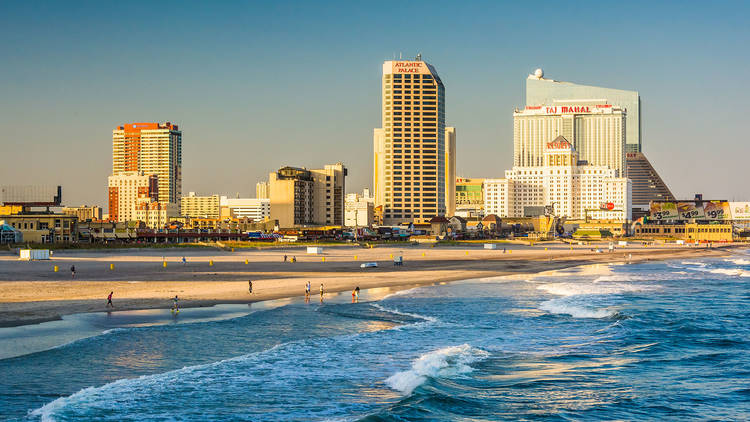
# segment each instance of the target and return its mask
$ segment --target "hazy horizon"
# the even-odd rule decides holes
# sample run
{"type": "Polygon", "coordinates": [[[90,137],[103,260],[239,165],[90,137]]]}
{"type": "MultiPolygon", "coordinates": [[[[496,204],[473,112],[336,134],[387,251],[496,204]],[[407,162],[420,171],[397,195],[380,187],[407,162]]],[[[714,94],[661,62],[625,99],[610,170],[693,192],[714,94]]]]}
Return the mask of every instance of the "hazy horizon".
{"type": "Polygon", "coordinates": [[[749,62],[746,46],[750,39],[744,17],[750,6],[740,2],[713,4],[689,2],[570,5],[560,9],[559,3],[520,3],[473,2],[459,5],[448,2],[412,2],[396,6],[355,4],[350,2],[249,4],[184,2],[108,4],[82,2],[35,5],[18,3],[2,5],[3,62],[0,81],[0,143],[6,159],[0,169],[0,184],[62,185],[64,205],[106,205],[106,187],[112,164],[112,129],[127,122],[175,122],[183,132],[183,194],[193,191],[204,194],[255,196],[255,184],[283,165],[313,168],[340,161],[348,167],[347,192],[359,192],[372,184],[372,130],[381,126],[381,62],[397,57],[412,58],[418,53],[436,68],[446,87],[446,125],[457,127],[457,175],[465,177],[501,177],[512,165],[512,111],[523,106],[524,79],[539,66],[550,79],[638,91],[642,101],[643,150],[678,199],[702,192],[707,199],[750,200],[750,187],[745,181],[747,147],[742,140],[749,62]]]}

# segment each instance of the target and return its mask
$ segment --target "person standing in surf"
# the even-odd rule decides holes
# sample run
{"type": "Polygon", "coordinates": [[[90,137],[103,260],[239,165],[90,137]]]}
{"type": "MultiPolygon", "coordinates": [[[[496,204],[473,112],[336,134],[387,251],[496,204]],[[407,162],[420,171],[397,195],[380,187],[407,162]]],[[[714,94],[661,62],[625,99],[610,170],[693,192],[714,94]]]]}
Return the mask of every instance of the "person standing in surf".
{"type": "Polygon", "coordinates": [[[114,307],[112,301],[113,291],[111,291],[107,298],[107,307],[114,307]]]}
{"type": "Polygon", "coordinates": [[[253,292],[253,288],[252,281],[250,280],[248,281],[249,285],[249,293],[252,294],[253,292]]]}
{"type": "Polygon", "coordinates": [[[311,284],[309,281],[306,283],[305,290],[305,296],[309,298],[311,291],[311,284]]]}
{"type": "Polygon", "coordinates": [[[173,299],[173,304],[172,311],[177,311],[178,313],[179,309],[178,300],[179,300],[177,295],[175,295],[175,297],[173,299]]]}
{"type": "Polygon", "coordinates": [[[322,282],[320,285],[320,300],[321,304],[323,302],[324,292],[324,288],[322,282]]]}

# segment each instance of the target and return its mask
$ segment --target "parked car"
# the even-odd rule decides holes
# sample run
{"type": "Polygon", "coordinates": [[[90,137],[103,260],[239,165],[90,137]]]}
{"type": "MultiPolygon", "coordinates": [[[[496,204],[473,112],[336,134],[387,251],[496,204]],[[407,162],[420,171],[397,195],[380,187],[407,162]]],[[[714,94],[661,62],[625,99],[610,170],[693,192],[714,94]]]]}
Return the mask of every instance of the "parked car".
{"type": "Polygon", "coordinates": [[[363,269],[368,268],[377,268],[378,266],[379,265],[375,262],[370,262],[366,263],[362,263],[359,267],[363,269]]]}

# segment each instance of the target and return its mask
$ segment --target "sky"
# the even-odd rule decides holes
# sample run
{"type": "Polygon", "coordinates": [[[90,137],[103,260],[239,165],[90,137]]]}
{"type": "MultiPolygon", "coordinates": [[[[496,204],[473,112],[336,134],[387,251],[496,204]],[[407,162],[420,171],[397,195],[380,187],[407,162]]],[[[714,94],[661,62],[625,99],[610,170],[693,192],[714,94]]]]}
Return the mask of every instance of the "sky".
{"type": "Polygon", "coordinates": [[[524,78],[540,66],[551,79],[639,91],[642,102],[643,151],[678,198],[691,198],[700,191],[708,199],[750,200],[747,166],[749,152],[747,128],[750,70],[750,26],[746,23],[750,2],[642,2],[452,1],[364,2],[351,1],[329,2],[167,2],[2,2],[0,8],[0,184],[62,185],[64,205],[106,205],[107,179],[111,172],[112,129],[127,122],[174,122],[183,133],[183,193],[255,196],[255,184],[283,165],[317,168],[340,161],[348,167],[347,192],[360,191],[372,183],[372,132],[381,125],[381,62],[397,57],[412,58],[418,53],[435,67],[446,87],[446,124],[457,127],[457,174],[464,177],[502,177],[512,164],[512,111],[524,105],[524,78]]]}

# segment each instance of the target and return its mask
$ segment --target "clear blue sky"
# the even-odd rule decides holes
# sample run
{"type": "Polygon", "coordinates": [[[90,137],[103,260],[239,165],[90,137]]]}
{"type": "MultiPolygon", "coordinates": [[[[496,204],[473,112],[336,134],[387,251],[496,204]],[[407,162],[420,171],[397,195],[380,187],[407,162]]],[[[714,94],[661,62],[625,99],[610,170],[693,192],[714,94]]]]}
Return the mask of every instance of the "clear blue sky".
{"type": "Polygon", "coordinates": [[[750,26],[746,21],[750,7],[746,2],[452,2],[182,2],[5,2],[0,5],[0,152],[0,184],[61,184],[66,205],[106,204],[106,180],[111,170],[111,131],[116,125],[136,121],[172,121],[183,129],[183,192],[254,195],[254,184],[282,165],[314,167],[342,160],[349,168],[348,192],[371,185],[373,128],[380,126],[380,75],[382,62],[401,53],[410,58],[419,52],[437,69],[446,86],[447,123],[457,127],[458,174],[467,177],[501,177],[512,161],[512,110],[523,105],[524,78],[539,66],[553,79],[639,91],[642,99],[643,149],[675,193],[684,198],[701,191],[709,198],[750,200],[747,166],[750,75],[750,26]]]}

